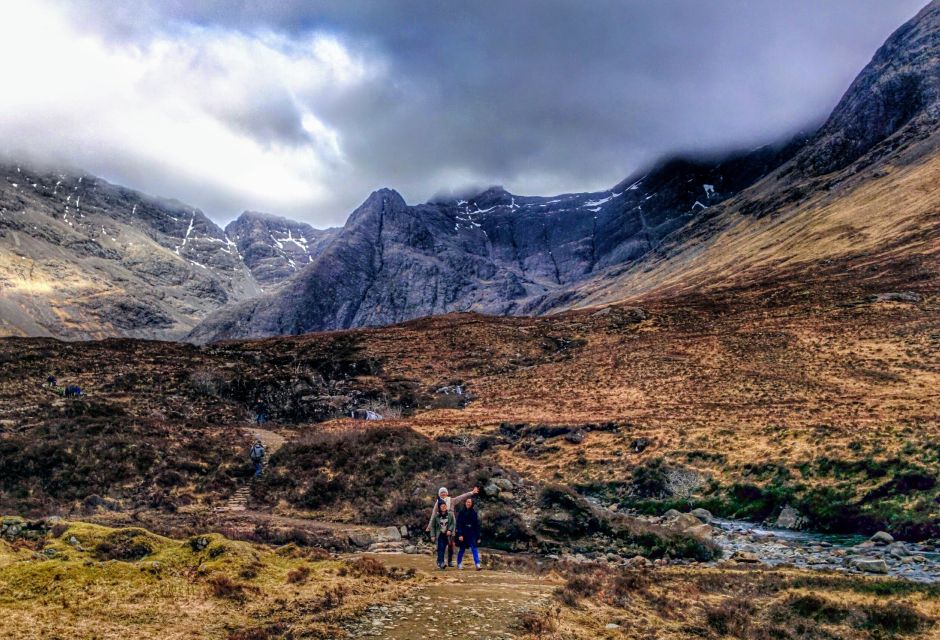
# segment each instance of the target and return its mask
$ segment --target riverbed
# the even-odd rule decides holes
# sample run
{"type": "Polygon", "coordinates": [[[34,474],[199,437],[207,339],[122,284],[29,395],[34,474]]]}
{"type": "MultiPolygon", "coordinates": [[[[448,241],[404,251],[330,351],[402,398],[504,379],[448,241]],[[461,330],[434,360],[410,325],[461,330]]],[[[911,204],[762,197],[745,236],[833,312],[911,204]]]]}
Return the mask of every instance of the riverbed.
{"type": "Polygon", "coordinates": [[[808,569],[847,571],[852,573],[889,575],[919,582],[940,582],[940,553],[934,545],[896,541],[882,544],[874,543],[866,536],[828,534],[772,528],[762,524],[736,520],[714,519],[710,523],[715,530],[713,538],[722,548],[726,558],[755,556],[762,563],[773,566],[787,564],[808,569]]]}

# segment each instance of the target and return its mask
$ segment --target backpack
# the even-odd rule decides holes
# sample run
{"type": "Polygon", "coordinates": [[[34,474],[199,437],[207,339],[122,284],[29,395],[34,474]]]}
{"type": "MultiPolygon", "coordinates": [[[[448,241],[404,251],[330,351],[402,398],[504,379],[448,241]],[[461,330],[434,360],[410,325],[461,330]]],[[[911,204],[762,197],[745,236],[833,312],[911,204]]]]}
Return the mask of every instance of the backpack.
{"type": "Polygon", "coordinates": [[[253,445],[250,451],[249,456],[251,460],[256,462],[262,460],[265,454],[264,446],[255,444],[257,445],[253,445]]]}

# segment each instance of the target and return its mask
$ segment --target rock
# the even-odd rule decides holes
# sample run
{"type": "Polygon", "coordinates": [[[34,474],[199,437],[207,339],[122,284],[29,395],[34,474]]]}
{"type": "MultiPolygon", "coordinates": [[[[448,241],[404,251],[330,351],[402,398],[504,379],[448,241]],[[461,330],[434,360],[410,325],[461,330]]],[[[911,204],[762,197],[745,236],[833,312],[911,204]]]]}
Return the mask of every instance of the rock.
{"type": "Polygon", "coordinates": [[[347,537],[349,543],[355,547],[366,548],[378,541],[372,532],[366,531],[356,531],[348,534],[347,537]]]}
{"type": "Polygon", "coordinates": [[[699,524],[699,525],[690,527],[684,531],[685,533],[697,539],[702,541],[711,539],[714,531],[710,525],[704,524],[699,524]]]}
{"type": "Polygon", "coordinates": [[[644,438],[639,438],[633,440],[630,445],[631,450],[632,450],[636,453],[641,453],[648,447],[650,443],[648,439],[644,438]]]}
{"type": "Polygon", "coordinates": [[[731,557],[730,559],[735,562],[752,564],[761,562],[759,558],[755,553],[747,551],[736,551],[731,557]]]}
{"type": "Polygon", "coordinates": [[[885,561],[881,559],[869,558],[856,558],[851,561],[851,566],[863,572],[878,574],[888,574],[888,567],[885,561]]]}
{"type": "Polygon", "coordinates": [[[408,530],[407,526],[403,525],[402,524],[399,528],[400,533],[402,538],[404,538],[408,536],[408,530]]]}
{"type": "Polygon", "coordinates": [[[608,507],[607,506],[608,510],[616,512],[619,508],[619,505],[616,503],[611,503],[608,507]]]}
{"type": "Polygon", "coordinates": [[[867,296],[866,301],[871,302],[895,302],[918,303],[922,301],[923,299],[921,295],[910,291],[906,291],[902,292],[889,292],[867,296]]]}
{"type": "Polygon", "coordinates": [[[564,436],[565,440],[573,444],[579,444],[583,442],[584,438],[584,433],[580,431],[576,431],[578,432],[569,433],[564,436]]]}
{"type": "Polygon", "coordinates": [[[485,486],[483,490],[484,494],[488,497],[494,497],[498,496],[500,491],[498,487],[495,483],[490,483],[485,486]]]}
{"type": "Polygon", "coordinates": [[[74,536],[70,536],[67,543],[73,546],[78,546],[80,543],[78,539],[73,535],[74,536]]]}
{"type": "Polygon", "coordinates": [[[610,630],[614,630],[619,629],[622,627],[621,626],[615,623],[608,623],[605,625],[605,629],[610,630]]]}
{"type": "Polygon", "coordinates": [[[403,552],[407,554],[417,554],[418,550],[417,546],[413,545],[407,545],[403,547],[403,552]]]}
{"type": "Polygon", "coordinates": [[[684,531],[696,527],[704,526],[700,520],[691,514],[685,513],[671,519],[666,526],[678,531],[684,531]]]}
{"type": "Polygon", "coordinates": [[[492,482],[499,490],[504,491],[510,491],[514,488],[512,482],[505,478],[495,478],[492,482]]]}
{"type": "Polygon", "coordinates": [[[208,547],[211,542],[210,538],[206,536],[197,536],[190,539],[189,544],[194,551],[199,552],[203,550],[208,547]]]}
{"type": "Polygon", "coordinates": [[[885,545],[890,544],[894,542],[894,538],[888,533],[883,531],[879,531],[873,535],[870,539],[870,541],[876,544],[881,545],[885,545]]]}
{"type": "Polygon", "coordinates": [[[662,517],[668,519],[677,518],[683,514],[675,509],[670,509],[664,513],[662,517]]]}
{"type": "Polygon", "coordinates": [[[790,505],[786,505],[776,519],[775,526],[783,529],[794,530],[801,529],[804,523],[804,520],[800,513],[790,505]]]}
{"type": "Polygon", "coordinates": [[[515,496],[513,493],[509,492],[501,492],[499,496],[501,500],[507,501],[507,502],[515,500],[515,496]]]}
{"type": "Polygon", "coordinates": [[[651,561],[647,558],[639,555],[637,555],[629,559],[626,563],[628,567],[636,568],[643,567],[647,567],[651,565],[651,561]]]}
{"type": "Polygon", "coordinates": [[[705,523],[711,522],[714,518],[711,512],[703,508],[696,508],[689,513],[694,516],[700,520],[705,523]]]}

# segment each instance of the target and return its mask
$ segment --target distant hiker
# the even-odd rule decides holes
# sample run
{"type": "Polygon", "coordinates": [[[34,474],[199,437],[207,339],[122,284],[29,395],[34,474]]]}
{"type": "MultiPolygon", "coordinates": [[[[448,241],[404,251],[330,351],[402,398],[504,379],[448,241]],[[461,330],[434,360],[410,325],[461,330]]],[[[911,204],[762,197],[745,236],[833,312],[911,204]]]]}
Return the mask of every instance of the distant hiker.
{"type": "Polygon", "coordinates": [[[444,502],[438,502],[438,510],[432,518],[430,527],[432,540],[436,541],[436,549],[437,565],[439,569],[444,570],[447,566],[444,561],[445,555],[445,550],[451,548],[454,529],[456,523],[453,515],[444,502]]]}
{"type": "Polygon", "coordinates": [[[267,416],[266,409],[264,404],[259,402],[255,408],[255,420],[258,427],[262,426],[267,420],[267,416]]]}
{"type": "Polygon", "coordinates": [[[456,538],[459,549],[457,556],[457,568],[462,569],[463,556],[468,547],[471,551],[476,570],[481,570],[481,564],[477,545],[481,542],[481,528],[478,514],[474,508],[474,502],[472,498],[466,498],[465,506],[458,515],[456,519],[456,538]]]}
{"type": "Polygon", "coordinates": [[[255,471],[254,476],[258,477],[262,475],[263,461],[266,453],[263,445],[260,439],[256,439],[249,452],[249,456],[254,466],[255,471]]]}
{"type": "Polygon", "coordinates": [[[82,393],[80,387],[77,385],[71,384],[66,386],[64,393],[65,397],[69,398],[74,397],[80,397],[82,393]]]}
{"type": "MultiPolygon", "coordinates": [[[[457,505],[461,504],[465,500],[479,494],[479,488],[476,487],[471,491],[456,497],[453,502],[446,487],[441,487],[438,492],[438,497],[432,510],[431,518],[425,531],[432,530],[434,520],[442,503],[446,505],[449,511],[453,514],[457,505]]],[[[448,548],[448,566],[454,566],[453,555],[454,557],[454,542],[451,538],[448,548]]]]}
{"type": "Polygon", "coordinates": [[[50,388],[55,388],[57,385],[57,379],[55,376],[51,375],[47,377],[47,386],[50,388]]]}

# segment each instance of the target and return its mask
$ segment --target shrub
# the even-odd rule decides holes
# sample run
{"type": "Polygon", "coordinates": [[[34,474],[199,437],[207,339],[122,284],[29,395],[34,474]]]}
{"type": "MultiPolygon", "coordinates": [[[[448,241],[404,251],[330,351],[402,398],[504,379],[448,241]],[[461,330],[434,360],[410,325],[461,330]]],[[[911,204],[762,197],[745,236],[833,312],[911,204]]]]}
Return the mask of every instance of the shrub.
{"type": "Polygon", "coordinates": [[[754,605],[745,598],[735,597],[724,601],[717,605],[705,607],[706,621],[708,626],[721,636],[729,635],[741,638],[745,637],[755,611],[754,605]]]}
{"type": "Polygon", "coordinates": [[[116,531],[108,535],[96,545],[94,552],[95,557],[100,560],[136,561],[153,553],[154,549],[147,533],[139,530],[128,529],[116,531]]]}
{"type": "Polygon", "coordinates": [[[216,597],[242,602],[246,599],[246,592],[250,588],[246,585],[235,581],[231,578],[223,574],[216,574],[208,578],[207,582],[211,594],[216,597]]]}
{"type": "Polygon", "coordinates": [[[302,583],[306,582],[309,577],[311,570],[306,566],[302,566],[292,570],[287,574],[286,579],[287,583],[294,584],[302,583]]]}

